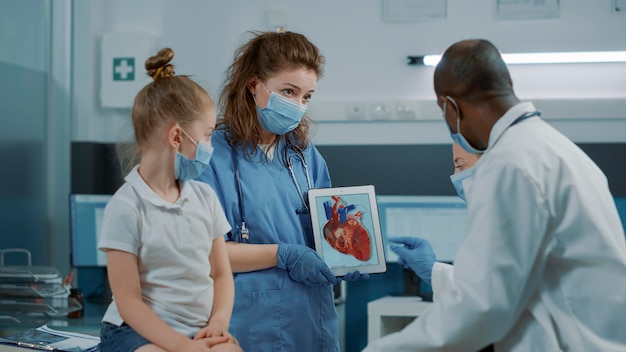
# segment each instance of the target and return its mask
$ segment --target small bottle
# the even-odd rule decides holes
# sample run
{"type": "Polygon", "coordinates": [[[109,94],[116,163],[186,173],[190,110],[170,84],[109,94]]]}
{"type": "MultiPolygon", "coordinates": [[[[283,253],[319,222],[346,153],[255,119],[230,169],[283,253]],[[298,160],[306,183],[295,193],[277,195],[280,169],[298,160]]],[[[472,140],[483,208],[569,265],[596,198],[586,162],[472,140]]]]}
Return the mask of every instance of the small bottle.
{"type": "MultiPolygon", "coordinates": [[[[73,297],[81,305],[80,310],[68,313],[68,318],[81,318],[83,317],[84,309],[84,297],[82,293],[82,290],[78,288],[72,288],[71,287],[70,292],[68,299],[70,302],[73,297]]],[[[69,302],[69,306],[71,307],[73,303],[69,302]]]]}

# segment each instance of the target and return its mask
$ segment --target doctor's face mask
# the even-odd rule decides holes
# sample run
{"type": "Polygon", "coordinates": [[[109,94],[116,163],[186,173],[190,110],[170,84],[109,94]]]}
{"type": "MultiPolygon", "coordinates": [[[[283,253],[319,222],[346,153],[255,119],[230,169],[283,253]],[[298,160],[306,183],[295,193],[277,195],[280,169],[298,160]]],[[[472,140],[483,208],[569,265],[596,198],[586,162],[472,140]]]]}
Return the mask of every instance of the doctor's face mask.
{"type": "Polygon", "coordinates": [[[463,184],[465,180],[473,178],[474,174],[474,167],[471,167],[450,176],[451,181],[458,195],[462,200],[467,201],[463,184]]]}
{"type": "Polygon", "coordinates": [[[263,128],[277,135],[283,135],[293,130],[298,126],[304,115],[307,109],[307,106],[298,103],[279,94],[269,91],[261,81],[260,83],[269,95],[269,99],[265,108],[260,108],[257,103],[257,110],[259,114],[259,120],[263,128]]]}
{"type": "MultiPolygon", "coordinates": [[[[457,124],[456,128],[457,132],[455,133],[449,128],[452,140],[466,151],[473,154],[481,154],[484,152],[475,148],[470,144],[462,134],[460,130],[460,111],[458,106],[454,99],[448,96],[445,97],[454,105],[457,113],[457,124]]],[[[448,103],[444,102],[443,107],[443,112],[444,120],[447,112],[447,104],[448,103]]]]}

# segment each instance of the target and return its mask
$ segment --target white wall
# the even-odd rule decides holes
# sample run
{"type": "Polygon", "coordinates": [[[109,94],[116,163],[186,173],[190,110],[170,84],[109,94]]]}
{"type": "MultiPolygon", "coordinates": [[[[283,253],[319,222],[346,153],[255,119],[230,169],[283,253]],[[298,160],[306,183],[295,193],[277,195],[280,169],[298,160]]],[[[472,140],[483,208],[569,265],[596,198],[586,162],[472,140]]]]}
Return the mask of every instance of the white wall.
{"type": "MultiPolygon", "coordinates": [[[[73,141],[118,141],[120,129],[128,126],[130,109],[103,109],[99,102],[99,41],[102,33],[122,31],[142,31],[159,35],[159,46],[171,46],[176,52],[177,73],[191,74],[208,87],[214,98],[218,94],[223,75],[246,30],[272,30],[267,17],[271,14],[280,14],[287,29],[307,35],[327,57],[326,72],[318,84],[310,112],[313,119],[319,121],[314,139],[317,144],[449,143],[448,133],[433,102],[432,68],[409,66],[405,56],[441,52],[456,40],[474,37],[488,38],[503,52],[626,50],[626,16],[610,12],[611,0],[577,0],[561,1],[561,18],[534,20],[498,20],[494,14],[494,0],[448,0],[448,19],[411,23],[391,23],[381,21],[382,0],[327,0],[307,1],[281,0],[240,0],[234,1],[206,0],[93,0],[74,2],[74,80],[73,141]],[[336,122],[346,119],[345,110],[351,103],[364,104],[367,110],[380,104],[393,108],[396,101],[413,102],[419,107],[419,118],[427,121],[399,122],[336,122]]],[[[510,68],[519,98],[536,100],[545,117],[574,140],[584,142],[626,142],[626,63],[565,65],[515,66],[510,68]]]]}

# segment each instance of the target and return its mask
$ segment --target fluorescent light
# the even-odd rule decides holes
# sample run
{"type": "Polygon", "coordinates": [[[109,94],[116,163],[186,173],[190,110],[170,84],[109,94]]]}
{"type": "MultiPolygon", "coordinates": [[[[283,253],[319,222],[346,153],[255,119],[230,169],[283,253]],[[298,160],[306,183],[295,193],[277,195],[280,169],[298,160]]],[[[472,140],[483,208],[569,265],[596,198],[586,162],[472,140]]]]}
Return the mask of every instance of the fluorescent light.
{"type": "Polygon", "coordinates": [[[425,55],[423,58],[423,64],[426,66],[436,66],[440,60],[442,55],[425,55]]]}
{"type": "MultiPolygon", "coordinates": [[[[566,52],[544,53],[528,53],[502,54],[504,61],[508,64],[538,64],[561,63],[595,63],[618,62],[626,62],[626,51],[600,51],[598,52],[566,52]]],[[[423,65],[428,66],[436,66],[441,59],[441,55],[426,55],[422,57],[423,65]]]]}

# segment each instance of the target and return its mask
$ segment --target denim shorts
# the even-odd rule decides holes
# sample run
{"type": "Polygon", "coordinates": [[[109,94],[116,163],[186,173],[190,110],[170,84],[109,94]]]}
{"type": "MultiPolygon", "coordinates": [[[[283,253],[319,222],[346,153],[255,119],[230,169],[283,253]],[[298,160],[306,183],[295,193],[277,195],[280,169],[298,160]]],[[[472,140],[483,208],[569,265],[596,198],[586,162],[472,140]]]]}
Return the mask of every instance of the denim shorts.
{"type": "Polygon", "coordinates": [[[100,352],[133,352],[145,345],[152,344],[140,335],[128,325],[124,324],[120,326],[108,323],[105,323],[101,330],[101,341],[98,347],[100,352]]]}

